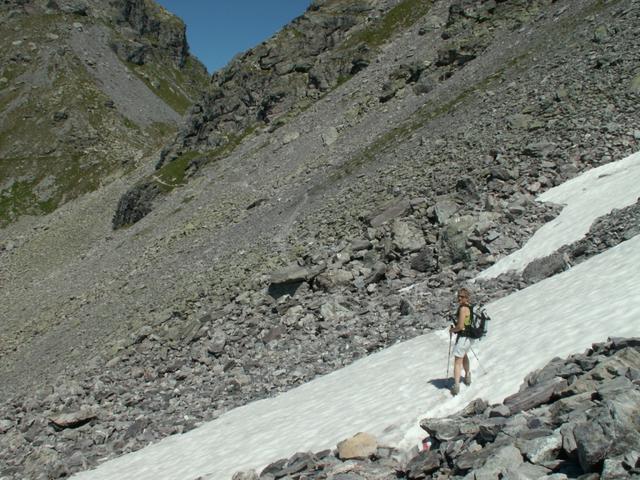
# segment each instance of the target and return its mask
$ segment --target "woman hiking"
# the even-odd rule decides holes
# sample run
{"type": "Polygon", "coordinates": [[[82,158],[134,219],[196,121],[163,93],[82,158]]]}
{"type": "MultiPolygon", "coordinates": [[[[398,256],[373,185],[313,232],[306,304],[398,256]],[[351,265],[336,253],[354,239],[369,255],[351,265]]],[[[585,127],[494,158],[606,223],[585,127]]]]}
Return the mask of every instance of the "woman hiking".
{"type": "Polygon", "coordinates": [[[465,372],[464,383],[469,386],[471,382],[471,376],[469,359],[467,354],[475,342],[475,339],[470,338],[465,334],[465,330],[471,325],[471,321],[470,292],[465,288],[461,288],[458,292],[457,298],[459,305],[456,316],[457,318],[456,323],[450,327],[450,336],[456,333],[457,335],[453,352],[454,354],[454,383],[450,390],[453,396],[459,394],[461,371],[464,367],[465,372]]]}

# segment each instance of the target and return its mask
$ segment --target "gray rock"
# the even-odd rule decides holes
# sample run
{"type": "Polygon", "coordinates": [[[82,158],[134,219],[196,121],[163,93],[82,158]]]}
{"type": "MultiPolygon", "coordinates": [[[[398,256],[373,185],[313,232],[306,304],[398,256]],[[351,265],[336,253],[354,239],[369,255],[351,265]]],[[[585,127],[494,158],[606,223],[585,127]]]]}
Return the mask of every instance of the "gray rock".
{"type": "Polygon", "coordinates": [[[332,145],[338,140],[339,136],[337,129],[334,127],[330,127],[324,131],[321,136],[324,145],[328,146],[332,145]]]}
{"type": "Polygon", "coordinates": [[[461,198],[467,203],[471,201],[479,200],[478,188],[474,179],[468,176],[461,176],[456,182],[455,188],[461,198]]]}
{"type": "Polygon", "coordinates": [[[232,480],[258,480],[258,475],[255,471],[251,470],[253,471],[238,472],[234,473],[232,477],[232,480]]]}
{"type": "Polygon", "coordinates": [[[0,434],[4,434],[8,432],[14,425],[13,421],[8,420],[4,419],[6,420],[0,420],[0,434]]]}
{"type": "Polygon", "coordinates": [[[434,216],[437,222],[441,225],[446,225],[449,221],[460,209],[460,208],[455,200],[449,197],[445,197],[437,201],[432,210],[434,216]]]}
{"type": "Polygon", "coordinates": [[[423,75],[415,84],[413,88],[414,92],[418,95],[427,94],[431,92],[435,88],[437,84],[434,80],[423,75]]]}
{"type": "Polygon", "coordinates": [[[595,472],[600,470],[603,462],[612,445],[613,439],[606,435],[601,425],[594,422],[584,422],[575,426],[573,432],[577,447],[578,458],[582,469],[586,472],[595,472]]]}
{"type": "Polygon", "coordinates": [[[482,414],[486,411],[488,407],[488,403],[483,399],[477,398],[469,403],[465,408],[460,411],[460,415],[464,417],[471,417],[482,414]]]}
{"type": "Polygon", "coordinates": [[[271,285],[280,285],[300,282],[308,280],[312,277],[311,271],[304,267],[294,264],[271,274],[271,285]]]}
{"type": "Polygon", "coordinates": [[[439,469],[442,461],[441,457],[438,451],[434,450],[421,451],[417,456],[413,457],[407,465],[406,469],[408,472],[408,478],[413,479],[424,478],[439,469]]]}
{"type": "Polygon", "coordinates": [[[424,236],[421,230],[406,222],[399,220],[395,220],[392,227],[394,246],[396,249],[403,253],[409,253],[418,251],[423,248],[426,244],[424,236]]]}
{"type": "Polygon", "coordinates": [[[478,433],[477,434],[478,439],[484,442],[493,442],[509,422],[508,418],[502,417],[491,417],[493,418],[485,419],[481,420],[476,428],[478,433]]]}
{"type": "Polygon", "coordinates": [[[555,143],[547,141],[541,141],[539,142],[531,143],[525,146],[522,153],[527,156],[541,158],[546,157],[552,153],[557,147],[555,143]]]}
{"type": "Polygon", "coordinates": [[[461,421],[456,419],[446,418],[441,419],[425,419],[420,422],[420,427],[426,431],[430,436],[440,441],[450,441],[457,437],[461,434],[461,421]]]}
{"type": "Polygon", "coordinates": [[[514,470],[507,470],[503,478],[511,480],[536,480],[547,477],[552,472],[549,469],[539,465],[534,465],[527,462],[524,462],[514,470]]]}
{"type": "Polygon", "coordinates": [[[471,255],[470,251],[467,247],[467,242],[472,234],[475,222],[474,218],[470,216],[465,216],[461,217],[456,217],[448,221],[446,226],[441,230],[438,245],[438,260],[440,265],[451,265],[460,262],[465,262],[471,260],[471,255]]]}
{"type": "Polygon", "coordinates": [[[514,129],[520,129],[527,130],[532,122],[533,118],[530,114],[515,114],[508,117],[507,120],[509,126],[514,129]]]}
{"type": "Polygon", "coordinates": [[[117,229],[134,224],[149,214],[152,210],[153,201],[161,194],[161,189],[159,184],[153,181],[150,181],[134,187],[124,194],[119,201],[112,222],[113,229],[117,229]]]}
{"type": "Polygon", "coordinates": [[[371,249],[373,245],[372,244],[370,240],[362,239],[356,239],[358,240],[354,240],[351,244],[351,248],[354,252],[371,249]]]}
{"type": "Polygon", "coordinates": [[[567,380],[560,378],[554,378],[508,397],[504,400],[504,404],[509,407],[512,414],[540,406],[549,402],[555,394],[567,386],[567,380]]]}
{"type": "Polygon", "coordinates": [[[557,252],[542,258],[537,259],[528,264],[522,274],[524,280],[529,283],[536,283],[544,279],[552,276],[565,270],[566,264],[564,257],[558,252],[557,252]]]}
{"type": "Polygon", "coordinates": [[[476,478],[482,478],[486,475],[486,478],[495,478],[505,473],[506,471],[518,469],[523,462],[522,456],[519,450],[515,447],[511,445],[506,445],[496,449],[487,459],[481,467],[474,472],[476,478]]]}
{"type": "Polygon", "coordinates": [[[311,471],[315,470],[315,466],[317,462],[316,456],[311,453],[307,452],[298,452],[288,460],[286,465],[282,472],[283,473],[288,476],[293,476],[302,472],[311,470],[311,471]]]}
{"type": "Polygon", "coordinates": [[[287,328],[281,325],[277,325],[266,330],[263,334],[261,338],[264,343],[268,344],[282,337],[287,333],[287,328]]]}
{"type": "Polygon", "coordinates": [[[318,275],[314,280],[316,285],[328,291],[334,288],[348,284],[352,282],[354,278],[353,273],[347,270],[341,269],[337,269],[335,270],[328,270],[318,275]]]}
{"type": "Polygon", "coordinates": [[[227,337],[223,330],[216,330],[213,334],[210,341],[207,346],[207,351],[214,355],[218,355],[224,352],[224,349],[227,342],[227,337]]]}
{"type": "Polygon", "coordinates": [[[511,412],[510,408],[506,405],[502,404],[504,405],[499,405],[493,406],[489,408],[488,413],[489,418],[498,417],[507,417],[511,416],[511,412]]]}
{"type": "Polygon", "coordinates": [[[516,177],[510,170],[500,164],[499,166],[495,166],[491,167],[489,172],[490,178],[499,179],[497,180],[507,181],[511,180],[516,177]]]}
{"type": "Polygon", "coordinates": [[[640,74],[637,74],[632,80],[629,89],[632,93],[640,94],[640,74]]]}
{"type": "Polygon", "coordinates": [[[372,273],[363,281],[364,285],[368,285],[379,282],[381,280],[385,277],[387,270],[387,265],[382,262],[376,262],[372,268],[372,273]]]}
{"type": "Polygon", "coordinates": [[[546,462],[555,459],[562,448],[562,436],[559,430],[552,433],[553,434],[525,441],[519,445],[520,450],[529,462],[535,464],[542,465],[546,462]]]}
{"type": "Polygon", "coordinates": [[[497,477],[500,472],[515,469],[523,462],[521,454],[517,448],[512,445],[503,443],[489,443],[482,449],[475,451],[464,453],[455,459],[455,466],[460,470],[464,472],[472,469],[476,471],[486,466],[487,468],[482,471],[486,474],[493,474],[497,477]]]}
{"type": "Polygon", "coordinates": [[[354,316],[353,312],[345,307],[341,305],[336,301],[330,301],[323,304],[320,308],[320,314],[323,319],[327,322],[332,323],[337,323],[342,322],[351,318],[354,316]]]}
{"type": "MultiPolygon", "coordinates": [[[[628,478],[630,477],[629,468],[631,465],[628,465],[623,458],[608,458],[604,460],[602,470],[600,477],[601,480],[614,480],[628,478]]],[[[635,466],[635,462],[633,465],[631,466],[635,466]]]]}
{"type": "Polygon", "coordinates": [[[374,215],[369,221],[370,225],[375,228],[380,226],[392,220],[405,215],[406,213],[410,211],[410,202],[405,199],[401,199],[385,206],[381,212],[374,215]]]}
{"type": "Polygon", "coordinates": [[[430,247],[425,247],[414,256],[411,260],[410,264],[411,268],[419,272],[426,273],[431,273],[437,271],[438,265],[434,250],[430,247]]]}
{"type": "Polygon", "coordinates": [[[283,137],[282,142],[285,146],[286,145],[296,140],[300,137],[300,133],[296,131],[291,131],[293,132],[287,132],[283,137]]]}

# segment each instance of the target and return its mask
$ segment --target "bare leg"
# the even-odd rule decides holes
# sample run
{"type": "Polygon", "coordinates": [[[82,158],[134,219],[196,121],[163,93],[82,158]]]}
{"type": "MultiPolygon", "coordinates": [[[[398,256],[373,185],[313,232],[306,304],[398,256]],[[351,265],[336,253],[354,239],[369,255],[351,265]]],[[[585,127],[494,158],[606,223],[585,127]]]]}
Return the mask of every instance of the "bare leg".
{"type": "Polygon", "coordinates": [[[463,358],[463,367],[465,371],[465,376],[466,376],[471,373],[470,370],[470,363],[467,354],[465,354],[465,356],[463,358]]]}
{"type": "Polygon", "coordinates": [[[454,384],[459,384],[461,375],[461,372],[463,364],[463,357],[455,357],[454,366],[454,384]]]}

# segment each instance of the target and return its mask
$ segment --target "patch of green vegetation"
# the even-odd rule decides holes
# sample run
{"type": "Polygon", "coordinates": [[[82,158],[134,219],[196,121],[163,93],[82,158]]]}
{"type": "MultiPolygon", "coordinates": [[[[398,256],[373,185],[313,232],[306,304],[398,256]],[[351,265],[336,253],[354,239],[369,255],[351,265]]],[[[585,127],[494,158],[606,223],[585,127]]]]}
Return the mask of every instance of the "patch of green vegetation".
{"type": "Polygon", "coordinates": [[[0,145],[6,148],[21,142],[32,147],[35,147],[53,144],[54,138],[49,128],[45,128],[37,123],[41,115],[40,106],[37,101],[33,100],[23,103],[20,107],[13,110],[3,119],[4,127],[0,132],[0,145]],[[34,130],[38,132],[36,138],[33,134],[34,130]]]}
{"type": "MultiPolygon", "coordinates": [[[[132,150],[151,152],[175,133],[177,126],[159,122],[147,127],[139,126],[108,105],[109,98],[98,86],[82,60],[71,53],[60,58],[54,67],[49,63],[46,73],[49,81],[29,91],[28,97],[15,85],[23,73],[39,68],[35,62],[36,54],[31,52],[29,42],[33,40],[36,45],[52,43],[51,32],[63,36],[69,19],[66,15],[29,15],[0,26],[3,43],[22,40],[28,31],[28,38],[21,44],[12,48],[12,52],[24,51],[27,59],[23,62],[4,62],[0,67],[0,78],[7,78],[0,85],[0,110],[3,114],[3,124],[0,130],[0,176],[6,187],[0,194],[0,224],[5,225],[26,214],[38,215],[52,212],[62,204],[94,189],[125,171],[135,167],[135,162],[122,162],[123,158],[132,150]],[[55,112],[66,111],[68,118],[54,119],[55,112]],[[8,112],[6,108],[22,96],[21,102],[8,112]],[[8,187],[7,179],[15,179],[14,184],[8,187]],[[74,137],[73,143],[64,140],[69,136],[74,137]],[[41,182],[48,177],[44,191],[41,182]]],[[[151,66],[144,66],[155,70],[146,78],[159,79],[158,89],[152,89],[177,111],[185,112],[191,103],[186,96],[196,92],[196,83],[207,85],[206,69],[200,67],[201,74],[194,80],[189,80],[190,71],[198,72],[198,61],[188,61],[183,71],[154,58],[151,66]],[[173,85],[176,78],[186,83],[185,89],[180,82],[173,85]],[[163,72],[161,76],[154,76],[155,71],[163,72]]]]}
{"type": "Polygon", "coordinates": [[[0,162],[0,178],[16,178],[14,184],[0,193],[0,226],[5,226],[24,214],[39,215],[51,213],[63,202],[97,188],[108,166],[97,162],[92,165],[85,165],[81,156],[77,155],[63,161],[59,158],[51,157],[25,158],[3,158],[0,162]],[[48,177],[53,177],[55,182],[48,186],[49,192],[46,198],[38,198],[37,192],[39,184],[48,177]]]}
{"type": "Polygon", "coordinates": [[[1,94],[0,95],[0,112],[4,112],[4,111],[19,95],[19,91],[17,90],[13,90],[15,91],[8,92],[1,94]]]}
{"type": "Polygon", "coordinates": [[[200,155],[197,151],[190,151],[185,153],[184,153],[177,158],[166,164],[157,171],[155,176],[160,180],[159,184],[161,189],[166,192],[173,190],[175,187],[182,186],[186,175],[186,171],[191,161],[200,155]]]}
{"type": "Polygon", "coordinates": [[[198,157],[202,157],[202,161],[198,167],[201,168],[229,155],[241,143],[243,139],[252,134],[258,126],[254,126],[246,129],[239,135],[229,135],[227,143],[212,150],[205,152],[190,151],[183,153],[177,158],[166,164],[156,171],[152,178],[159,186],[161,190],[166,194],[176,188],[184,185],[187,171],[192,160],[198,157]]]}
{"type": "Polygon", "coordinates": [[[192,104],[191,100],[178,92],[173,88],[169,84],[166,80],[162,79],[159,81],[160,87],[151,89],[170,106],[174,110],[182,115],[185,114],[188,109],[192,104]]]}
{"type": "Polygon", "coordinates": [[[337,88],[345,83],[353,77],[350,75],[346,75],[342,74],[338,77],[337,82],[334,88],[337,88]]]}
{"type": "Polygon", "coordinates": [[[5,226],[24,213],[28,213],[32,209],[35,202],[35,196],[33,192],[33,185],[29,182],[20,181],[14,183],[9,189],[0,193],[0,226],[5,226]]]}
{"type": "MultiPolygon", "coordinates": [[[[47,34],[51,33],[55,33],[55,27],[61,21],[65,21],[64,14],[60,13],[30,13],[30,14],[14,18],[11,25],[12,29],[14,33],[13,37],[20,39],[23,38],[25,32],[28,32],[28,37],[29,41],[45,39],[47,34]]],[[[14,38],[2,36],[3,40],[6,38],[13,40],[14,38]]]]}
{"type": "Polygon", "coordinates": [[[189,92],[192,96],[196,96],[207,89],[209,82],[209,76],[204,65],[192,56],[188,56],[182,69],[174,69],[173,72],[175,80],[178,84],[187,88],[191,87],[194,90],[189,92]]]}
{"type": "Polygon", "coordinates": [[[122,120],[125,127],[131,130],[140,130],[140,128],[137,124],[127,117],[125,117],[124,115],[122,120]]]}
{"type": "Polygon", "coordinates": [[[176,125],[168,123],[160,122],[155,122],[146,129],[154,139],[155,138],[159,143],[165,143],[171,136],[175,134],[177,129],[176,125]]]}
{"type": "Polygon", "coordinates": [[[0,78],[6,79],[6,81],[0,82],[0,91],[13,85],[16,79],[22,75],[27,69],[27,65],[23,63],[12,62],[4,66],[0,74],[0,78]]]}
{"type": "Polygon", "coordinates": [[[417,20],[428,13],[431,8],[433,2],[430,0],[404,0],[389,11],[380,21],[376,22],[371,26],[354,34],[344,45],[345,48],[353,47],[362,43],[366,43],[371,47],[379,47],[389,39],[397,32],[407,28],[414,24],[417,20]]]}
{"type": "Polygon", "coordinates": [[[184,115],[193,102],[184,95],[176,90],[170,81],[166,80],[167,72],[162,73],[154,66],[147,64],[140,66],[129,62],[128,67],[141,80],[146,84],[148,88],[152,91],[176,112],[182,115],[184,115]]]}

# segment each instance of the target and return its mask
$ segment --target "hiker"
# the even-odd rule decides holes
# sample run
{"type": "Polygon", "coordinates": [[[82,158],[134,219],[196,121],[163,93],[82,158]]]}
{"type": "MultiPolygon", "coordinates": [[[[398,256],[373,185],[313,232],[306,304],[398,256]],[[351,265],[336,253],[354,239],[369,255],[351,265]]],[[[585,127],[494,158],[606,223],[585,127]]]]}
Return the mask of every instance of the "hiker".
{"type": "Polygon", "coordinates": [[[450,336],[456,333],[457,335],[453,352],[454,356],[454,384],[451,388],[451,392],[455,397],[459,392],[459,385],[462,367],[465,371],[464,383],[469,386],[471,382],[471,376],[469,359],[467,354],[475,342],[475,339],[469,337],[465,332],[471,323],[470,292],[465,288],[461,288],[458,292],[457,298],[459,305],[457,312],[457,320],[455,324],[450,327],[450,336]]]}

